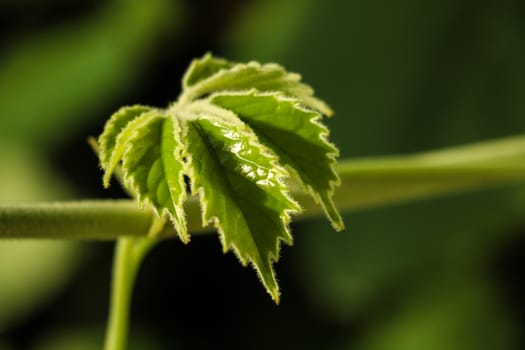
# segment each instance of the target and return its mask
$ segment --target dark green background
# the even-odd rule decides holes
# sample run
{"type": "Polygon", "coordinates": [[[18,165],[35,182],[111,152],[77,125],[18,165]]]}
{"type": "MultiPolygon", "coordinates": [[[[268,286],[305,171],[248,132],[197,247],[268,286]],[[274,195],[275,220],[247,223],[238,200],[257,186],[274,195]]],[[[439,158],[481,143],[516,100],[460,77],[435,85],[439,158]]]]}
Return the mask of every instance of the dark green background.
{"type": "MultiPolygon", "coordinates": [[[[235,60],[276,61],[301,74],[336,111],[335,117],[327,122],[343,157],[352,157],[406,153],[511,135],[525,133],[525,2],[517,0],[488,1],[452,0],[403,1],[372,0],[146,1],[1,0],[0,4],[0,201],[5,202],[123,197],[116,185],[104,192],[97,160],[87,145],[86,137],[99,134],[107,117],[121,105],[139,103],[164,107],[180,93],[180,76],[192,58],[209,52],[235,60]]],[[[276,266],[283,294],[281,306],[274,306],[251,269],[243,269],[232,254],[223,256],[216,236],[195,237],[187,247],[175,240],[160,244],[148,257],[139,276],[132,312],[131,349],[260,349],[269,348],[386,350],[469,349],[525,349],[524,259],[525,243],[525,187],[509,186],[501,188],[346,214],[347,233],[334,233],[325,220],[301,222],[292,226],[296,245],[282,248],[282,259],[276,266]]],[[[0,349],[100,349],[106,318],[112,250],[111,243],[17,242],[0,243],[0,349]]]]}

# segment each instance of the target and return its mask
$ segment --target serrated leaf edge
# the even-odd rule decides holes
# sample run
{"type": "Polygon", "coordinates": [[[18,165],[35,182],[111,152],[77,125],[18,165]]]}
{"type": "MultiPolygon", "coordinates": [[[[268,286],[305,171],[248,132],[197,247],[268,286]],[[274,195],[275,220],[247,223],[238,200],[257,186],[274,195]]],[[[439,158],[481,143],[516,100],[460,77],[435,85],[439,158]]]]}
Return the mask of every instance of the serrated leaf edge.
{"type": "Polygon", "coordinates": [[[115,144],[112,151],[108,152],[107,146],[108,148],[109,137],[112,133],[113,129],[115,129],[115,125],[119,119],[123,117],[131,110],[137,108],[142,108],[145,110],[140,113],[138,113],[131,119],[117,132],[117,137],[127,125],[130,122],[142,114],[147,112],[153,109],[152,107],[141,105],[135,104],[137,105],[124,106],[120,108],[115,112],[111,116],[105,124],[104,129],[97,141],[99,146],[100,158],[100,165],[103,170],[107,169],[112,154],[115,148],[116,144],[116,137],[115,140],[115,144]]]}
{"type": "MultiPolygon", "coordinates": [[[[286,179],[290,177],[290,173],[285,167],[280,164],[278,156],[268,147],[261,143],[256,134],[248,125],[238,118],[238,122],[237,126],[242,126],[245,130],[254,140],[257,144],[259,149],[263,151],[260,153],[269,158],[273,169],[279,172],[277,179],[280,186],[282,186],[284,196],[292,203],[296,206],[295,210],[285,210],[286,217],[284,222],[287,224],[292,220],[290,214],[299,213],[302,209],[299,203],[293,199],[289,192],[286,179]]],[[[193,173],[193,169],[191,165],[193,157],[194,156],[184,151],[184,156],[187,160],[188,167],[187,174],[190,178],[190,180],[194,178],[193,173]]],[[[206,206],[202,205],[202,218],[203,226],[207,225],[206,216],[205,218],[206,209],[205,211],[206,206]]],[[[201,116],[195,118],[194,120],[202,118],[208,119],[213,121],[215,119],[213,115],[202,114],[201,116]]],[[[225,248],[224,252],[228,252],[228,248],[225,248]]],[[[219,109],[224,109],[218,106],[215,106],[219,109]]],[[[190,181],[193,187],[194,181],[190,181]]],[[[294,244],[291,240],[288,244],[294,244]]],[[[192,194],[196,195],[192,189],[192,194]]],[[[290,239],[292,238],[290,234],[290,239]]]]}
{"type": "MultiPolygon", "coordinates": [[[[284,210],[284,217],[281,216],[287,236],[287,240],[282,237],[277,238],[275,246],[268,252],[265,258],[257,248],[260,257],[262,261],[266,258],[270,268],[272,276],[275,282],[275,289],[271,290],[265,282],[261,271],[255,262],[256,260],[247,253],[243,256],[240,250],[234,242],[227,242],[225,234],[219,217],[210,213],[207,206],[208,202],[206,191],[203,186],[195,187],[195,181],[191,181],[191,189],[192,195],[198,197],[201,207],[201,218],[203,227],[207,226],[211,223],[218,233],[222,248],[224,254],[232,250],[240,262],[242,266],[247,266],[249,262],[257,273],[259,279],[266,289],[274,301],[278,304],[280,299],[279,287],[273,265],[273,263],[278,262],[280,256],[281,240],[289,245],[293,245],[293,239],[290,231],[289,224],[291,220],[291,215],[301,211],[300,205],[290,196],[287,185],[284,179],[289,177],[289,173],[278,161],[278,157],[259,141],[257,135],[243,122],[239,120],[250,135],[255,139],[265,155],[269,157],[272,167],[282,173],[277,178],[279,185],[283,187],[283,194],[290,202],[296,204],[296,209],[284,210]]],[[[188,166],[188,175],[191,180],[195,178],[193,166],[193,155],[185,152],[184,157],[186,158],[188,166]]],[[[194,118],[208,118],[213,120],[213,116],[203,116],[194,118]]],[[[185,125],[185,128],[190,127],[185,125]]]]}
{"type": "Polygon", "coordinates": [[[203,56],[199,58],[193,59],[188,67],[185,72],[182,79],[183,84],[182,85],[183,89],[187,89],[194,85],[188,85],[187,81],[188,83],[189,78],[194,71],[197,65],[206,61],[210,61],[213,59],[227,63],[229,62],[230,63],[235,64],[235,62],[232,62],[222,58],[213,56],[210,52],[206,52],[203,56]]]}
{"type": "MultiPolygon", "coordinates": [[[[183,85],[184,90],[181,96],[181,101],[188,102],[201,98],[204,95],[214,92],[214,89],[203,89],[202,87],[214,80],[219,79],[227,74],[234,74],[249,68],[260,69],[262,74],[274,72],[278,72],[282,74],[283,83],[287,81],[296,84],[293,89],[290,89],[288,94],[303,101],[307,107],[318,111],[323,115],[330,117],[334,114],[333,110],[323,101],[314,96],[315,90],[309,85],[301,81],[302,77],[299,73],[289,72],[282,66],[276,63],[266,63],[262,64],[256,61],[250,61],[246,63],[231,62],[235,65],[230,68],[222,68],[207,78],[200,81],[192,86],[183,85]]],[[[213,57],[210,53],[206,53],[201,59],[193,60],[187,72],[189,75],[192,68],[200,61],[213,57]]],[[[225,91],[243,91],[243,89],[226,89],[225,91]]],[[[215,59],[224,60],[223,58],[214,57],[215,59]]],[[[186,74],[183,81],[186,81],[186,74]]]]}
{"type": "Polygon", "coordinates": [[[134,134],[135,129],[142,126],[157,115],[161,114],[161,111],[154,109],[152,110],[141,114],[126,124],[126,126],[122,128],[116,139],[115,146],[112,151],[108,162],[106,165],[102,165],[104,171],[103,182],[105,188],[109,187],[110,178],[126,150],[130,146],[128,141],[134,134]]]}
{"type": "MultiPolygon", "coordinates": [[[[187,195],[185,191],[181,193],[177,201],[173,200],[172,192],[169,188],[168,190],[171,202],[172,201],[175,213],[172,213],[168,208],[164,207],[159,211],[156,206],[151,200],[140,193],[138,185],[135,182],[131,176],[130,178],[123,167],[124,182],[137,194],[137,199],[141,208],[145,206],[150,207],[159,218],[167,216],[174,226],[181,241],[186,244],[190,242],[190,236],[187,230],[186,214],[184,208],[184,203],[187,197],[187,195]]],[[[134,139],[139,136],[138,131],[140,128],[145,126],[154,119],[163,119],[163,123],[165,123],[167,118],[172,118],[168,115],[160,113],[157,115],[152,115],[143,123],[134,127],[133,134],[126,140],[129,144],[124,151],[121,158],[123,163],[125,163],[126,159],[133,150],[132,144],[134,139]]],[[[183,176],[186,172],[186,164],[181,158],[176,160],[179,161],[183,164],[183,176]]],[[[180,152],[184,150],[184,148],[179,147],[183,145],[180,138],[178,143],[180,152]]],[[[178,120],[176,125],[180,134],[181,129],[178,120]]],[[[176,157],[175,149],[172,156],[176,157]]],[[[177,131],[175,128],[173,138],[177,131]]],[[[166,126],[162,125],[162,129],[166,126]]]]}
{"type": "MultiPolygon", "coordinates": [[[[210,95],[207,99],[209,103],[219,108],[235,114],[234,112],[213,103],[213,99],[217,96],[237,96],[241,94],[248,96],[252,95],[273,97],[278,101],[287,102],[292,103],[295,108],[311,115],[310,122],[321,129],[320,140],[332,150],[326,153],[326,155],[330,163],[330,168],[336,180],[329,180],[329,189],[324,193],[316,191],[312,186],[307,184],[303,181],[294,167],[288,166],[291,177],[297,180],[301,186],[314,200],[318,204],[322,206],[330,222],[335,230],[340,231],[345,229],[344,223],[332,200],[336,187],[340,186],[341,180],[335,168],[339,154],[339,149],[332,143],[328,139],[330,132],[328,128],[322,123],[322,115],[316,111],[304,106],[300,100],[281,93],[273,91],[269,92],[261,92],[255,89],[244,91],[233,91],[217,92],[210,95]]],[[[244,123],[249,127],[249,123],[242,121],[244,123]]],[[[253,131],[254,135],[257,132],[253,131]]]]}

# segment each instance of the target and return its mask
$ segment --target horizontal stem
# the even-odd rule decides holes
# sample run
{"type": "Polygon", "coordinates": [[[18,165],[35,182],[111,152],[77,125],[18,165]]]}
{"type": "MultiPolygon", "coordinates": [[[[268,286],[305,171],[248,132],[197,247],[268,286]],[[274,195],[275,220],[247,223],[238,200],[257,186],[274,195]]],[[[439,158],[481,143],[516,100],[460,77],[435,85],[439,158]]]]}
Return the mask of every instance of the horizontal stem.
{"type": "MultiPolygon", "coordinates": [[[[95,240],[114,239],[120,236],[144,236],[149,230],[155,214],[147,208],[141,209],[134,200],[123,199],[121,200],[91,200],[9,205],[0,205],[0,238],[55,238],[95,240]]],[[[189,229],[193,232],[205,231],[199,224],[200,217],[198,203],[193,199],[187,202],[189,229]]]]}
{"type": "MultiPolygon", "coordinates": [[[[334,200],[337,207],[343,212],[417,199],[443,195],[449,193],[525,181],[525,137],[521,136],[414,155],[381,157],[341,161],[337,167],[342,183],[335,191],[334,200]]],[[[133,200],[89,200],[87,201],[27,204],[0,205],[0,238],[114,239],[121,236],[144,236],[148,231],[154,217],[149,209],[140,209],[133,200]]],[[[194,197],[186,202],[189,229],[191,233],[209,232],[210,228],[202,228],[201,223],[201,214],[198,202],[194,197]]],[[[311,198],[298,189],[291,194],[303,205],[304,212],[296,216],[297,219],[322,215],[322,210],[311,198]]],[[[162,235],[175,235],[170,224],[162,235]]]]}

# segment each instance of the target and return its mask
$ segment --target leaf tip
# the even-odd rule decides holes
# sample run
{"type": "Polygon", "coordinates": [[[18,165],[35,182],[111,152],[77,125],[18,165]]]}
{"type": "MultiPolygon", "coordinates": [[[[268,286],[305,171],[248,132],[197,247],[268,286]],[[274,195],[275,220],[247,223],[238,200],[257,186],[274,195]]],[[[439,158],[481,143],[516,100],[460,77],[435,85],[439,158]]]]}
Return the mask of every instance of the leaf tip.
{"type": "Polygon", "coordinates": [[[274,301],[277,306],[280,302],[280,291],[273,267],[270,267],[270,271],[264,271],[257,265],[255,261],[252,261],[252,263],[259,276],[260,280],[273,301],[274,301]],[[269,272],[269,277],[268,275],[264,272],[269,272]]]}
{"type": "Polygon", "coordinates": [[[339,232],[347,230],[346,229],[345,224],[340,214],[335,207],[334,205],[332,208],[327,208],[327,215],[332,226],[335,230],[339,232]]]}
{"type": "Polygon", "coordinates": [[[281,304],[280,303],[280,295],[278,291],[276,291],[278,292],[274,294],[272,293],[271,292],[272,299],[275,303],[277,305],[281,304]]]}
{"type": "Polygon", "coordinates": [[[182,233],[178,231],[177,230],[178,236],[182,242],[182,243],[187,244],[189,244],[191,240],[190,235],[186,232],[182,233]]]}
{"type": "Polygon", "coordinates": [[[191,238],[186,229],[184,229],[180,230],[176,228],[177,235],[181,241],[182,243],[186,245],[190,243],[191,238]]]}
{"type": "Polygon", "coordinates": [[[332,226],[336,231],[340,232],[345,230],[345,224],[331,197],[328,193],[324,193],[319,196],[320,202],[324,210],[326,215],[332,226]]]}
{"type": "Polygon", "coordinates": [[[346,227],[343,221],[342,220],[339,222],[333,222],[332,225],[334,229],[338,232],[341,232],[346,231],[346,227]]]}
{"type": "Polygon", "coordinates": [[[109,188],[110,184],[111,173],[107,172],[106,171],[103,177],[103,186],[105,189],[109,188]]]}
{"type": "Polygon", "coordinates": [[[178,238],[180,239],[182,243],[187,244],[191,241],[190,234],[188,233],[187,222],[184,210],[181,210],[179,206],[178,208],[176,203],[174,203],[175,210],[172,212],[164,207],[163,214],[168,216],[174,228],[178,238]]]}
{"type": "Polygon", "coordinates": [[[267,284],[263,282],[266,288],[268,293],[270,294],[271,298],[275,303],[277,305],[281,304],[280,303],[280,292],[279,287],[277,281],[274,280],[272,284],[268,285],[267,284]]]}

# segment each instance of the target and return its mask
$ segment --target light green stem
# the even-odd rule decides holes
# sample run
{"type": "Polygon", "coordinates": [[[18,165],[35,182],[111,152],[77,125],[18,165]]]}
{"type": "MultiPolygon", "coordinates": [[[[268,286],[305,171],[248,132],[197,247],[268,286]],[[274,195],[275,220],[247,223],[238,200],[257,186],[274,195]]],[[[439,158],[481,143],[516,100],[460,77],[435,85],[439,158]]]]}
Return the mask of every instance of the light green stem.
{"type": "Polygon", "coordinates": [[[146,238],[121,237],[117,240],[114,257],[109,319],[108,320],[104,350],[125,350],[127,345],[129,327],[130,307],[133,288],[137,272],[145,255],[153,246],[158,240],[146,238]]]}
{"type": "MultiPolygon", "coordinates": [[[[451,193],[514,183],[525,181],[525,136],[514,137],[464,146],[406,156],[393,156],[346,160],[340,161],[336,169],[342,181],[341,186],[337,187],[334,194],[334,202],[340,211],[345,212],[413,200],[445,195],[451,193]]],[[[115,239],[122,236],[145,236],[156,216],[151,211],[138,208],[134,200],[100,200],[74,202],[0,205],[0,238],[115,239]]],[[[210,231],[210,228],[202,228],[200,207],[196,198],[190,198],[185,204],[189,231],[193,234],[210,231]]],[[[301,204],[304,211],[293,219],[300,219],[322,215],[322,209],[306,194],[294,186],[292,194],[301,204]]],[[[175,236],[175,231],[167,224],[163,236],[175,236]]]]}

